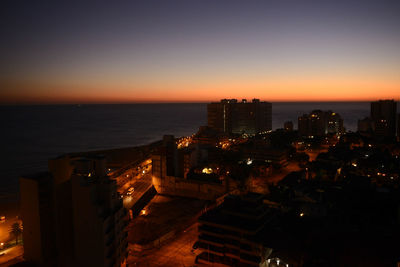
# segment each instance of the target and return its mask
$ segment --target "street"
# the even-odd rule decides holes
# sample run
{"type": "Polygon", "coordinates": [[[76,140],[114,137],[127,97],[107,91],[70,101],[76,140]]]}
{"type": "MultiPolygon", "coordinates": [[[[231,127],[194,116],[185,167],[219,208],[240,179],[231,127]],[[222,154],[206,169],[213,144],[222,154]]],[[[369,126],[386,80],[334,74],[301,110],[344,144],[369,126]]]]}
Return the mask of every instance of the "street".
{"type": "Polygon", "coordinates": [[[134,166],[126,171],[116,178],[118,186],[118,191],[123,198],[123,204],[126,209],[130,209],[140,198],[152,185],[152,181],[151,172],[152,172],[151,165],[151,160],[144,160],[139,166],[134,166]],[[131,189],[132,191],[128,191],[131,189]]]}
{"type": "Polygon", "coordinates": [[[192,250],[192,245],[196,242],[198,234],[197,227],[197,223],[194,223],[184,231],[177,235],[174,239],[169,241],[161,247],[139,252],[133,251],[128,257],[128,261],[129,266],[157,267],[161,266],[166,267],[191,266],[202,266],[195,263],[196,254],[200,253],[200,250],[192,250]]]}

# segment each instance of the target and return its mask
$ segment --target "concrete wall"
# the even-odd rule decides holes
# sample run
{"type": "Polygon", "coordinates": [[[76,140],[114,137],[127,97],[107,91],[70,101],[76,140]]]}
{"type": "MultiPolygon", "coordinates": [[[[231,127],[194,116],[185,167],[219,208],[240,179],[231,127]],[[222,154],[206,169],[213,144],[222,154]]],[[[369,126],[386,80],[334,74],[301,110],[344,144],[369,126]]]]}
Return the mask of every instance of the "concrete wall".
{"type": "Polygon", "coordinates": [[[140,212],[154,197],[157,193],[157,192],[153,186],[149,188],[149,190],[144,193],[136,202],[132,207],[131,209],[132,213],[133,218],[134,217],[138,216],[140,212]]]}
{"type": "Polygon", "coordinates": [[[41,264],[43,264],[42,245],[40,225],[39,208],[38,189],[38,185],[36,181],[30,179],[20,178],[21,204],[22,217],[24,230],[23,232],[24,246],[24,257],[26,260],[41,264]]]}
{"type": "Polygon", "coordinates": [[[207,200],[213,200],[227,192],[227,187],[224,181],[222,184],[211,183],[207,183],[199,181],[185,179],[176,177],[168,176],[164,178],[158,178],[153,176],[152,182],[156,190],[159,194],[171,195],[176,196],[195,198],[207,200]]]}
{"type": "Polygon", "coordinates": [[[97,192],[94,184],[82,185],[82,181],[85,178],[74,175],[71,177],[72,185],[73,223],[74,227],[74,246],[75,266],[86,266],[105,266],[105,244],[103,228],[103,224],[98,215],[97,207],[93,202],[92,196],[97,192]]]}

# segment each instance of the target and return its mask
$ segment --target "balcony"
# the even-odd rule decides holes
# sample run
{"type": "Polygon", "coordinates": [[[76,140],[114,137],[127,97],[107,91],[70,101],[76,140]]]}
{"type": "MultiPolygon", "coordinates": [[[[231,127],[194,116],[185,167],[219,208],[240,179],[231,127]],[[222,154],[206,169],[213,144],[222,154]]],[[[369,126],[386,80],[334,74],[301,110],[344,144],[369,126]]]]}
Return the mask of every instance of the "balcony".
{"type": "Polygon", "coordinates": [[[225,242],[224,239],[223,239],[216,237],[208,235],[203,234],[199,236],[199,240],[205,243],[207,243],[216,246],[223,247],[225,242]]]}
{"type": "Polygon", "coordinates": [[[224,248],[222,247],[215,246],[208,243],[206,243],[202,241],[200,241],[198,247],[200,249],[206,252],[216,254],[214,255],[224,256],[224,248]]]}

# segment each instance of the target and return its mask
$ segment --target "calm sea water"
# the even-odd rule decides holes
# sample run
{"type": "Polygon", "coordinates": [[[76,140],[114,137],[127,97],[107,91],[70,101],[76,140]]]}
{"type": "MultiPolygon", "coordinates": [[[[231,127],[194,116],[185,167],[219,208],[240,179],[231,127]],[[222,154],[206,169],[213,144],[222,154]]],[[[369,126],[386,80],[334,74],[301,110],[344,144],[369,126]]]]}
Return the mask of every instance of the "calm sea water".
{"type": "MultiPolygon", "coordinates": [[[[0,200],[16,196],[18,189],[18,176],[25,174],[40,171],[47,169],[47,159],[63,153],[134,146],[145,144],[161,139],[164,134],[173,134],[177,136],[189,135],[197,131],[198,127],[207,123],[206,104],[197,103],[191,104],[136,104],[114,105],[83,105],[25,106],[0,106],[0,148],[0,200]]],[[[308,103],[302,102],[300,103],[273,103],[273,129],[282,128],[284,121],[292,120],[297,128],[297,117],[314,109],[331,110],[340,114],[344,119],[344,123],[347,130],[357,130],[357,120],[369,115],[369,102],[356,102],[308,103]]]]}

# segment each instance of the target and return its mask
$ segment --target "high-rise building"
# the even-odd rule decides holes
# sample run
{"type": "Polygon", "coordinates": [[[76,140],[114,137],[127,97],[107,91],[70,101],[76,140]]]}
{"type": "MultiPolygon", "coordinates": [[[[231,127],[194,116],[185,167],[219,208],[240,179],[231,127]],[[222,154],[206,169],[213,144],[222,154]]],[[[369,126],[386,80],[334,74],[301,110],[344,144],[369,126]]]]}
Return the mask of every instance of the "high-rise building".
{"type": "Polygon", "coordinates": [[[220,132],[227,134],[242,134],[244,133],[252,135],[262,132],[272,130],[272,104],[268,102],[261,102],[257,99],[253,99],[250,103],[244,98],[240,103],[235,99],[224,99],[219,102],[215,102],[208,104],[207,108],[208,114],[208,126],[220,132]]]}
{"type": "Polygon", "coordinates": [[[378,100],[380,101],[371,102],[371,118],[374,124],[374,131],[375,135],[379,136],[394,137],[396,134],[396,119],[397,103],[393,100],[378,100]]]}
{"type": "Polygon", "coordinates": [[[226,197],[222,205],[211,210],[200,216],[198,229],[199,235],[197,244],[202,253],[198,255],[197,261],[204,263],[221,263],[228,266],[260,266],[270,254],[271,250],[264,246],[261,234],[268,219],[268,207],[263,202],[263,196],[253,193],[249,193],[241,196],[235,196],[231,195],[226,197]]]}
{"type": "Polygon", "coordinates": [[[303,136],[322,136],[326,134],[335,134],[339,133],[340,134],[344,132],[343,123],[341,116],[337,113],[330,111],[313,110],[310,114],[305,114],[298,118],[298,126],[299,134],[303,136]]]}
{"type": "Polygon", "coordinates": [[[127,254],[127,234],[125,230],[128,220],[126,211],[123,207],[122,200],[116,191],[116,181],[107,177],[104,157],[83,158],[72,158],[65,156],[49,161],[49,172],[28,176],[20,177],[21,205],[21,212],[24,228],[23,234],[24,242],[24,258],[28,261],[35,263],[41,266],[120,266],[125,261],[127,254]]]}

